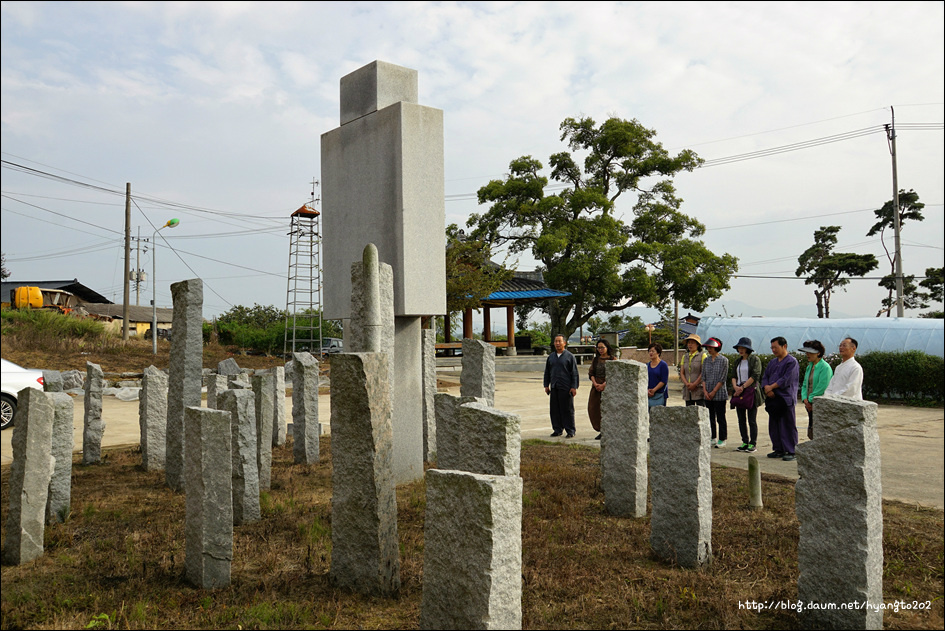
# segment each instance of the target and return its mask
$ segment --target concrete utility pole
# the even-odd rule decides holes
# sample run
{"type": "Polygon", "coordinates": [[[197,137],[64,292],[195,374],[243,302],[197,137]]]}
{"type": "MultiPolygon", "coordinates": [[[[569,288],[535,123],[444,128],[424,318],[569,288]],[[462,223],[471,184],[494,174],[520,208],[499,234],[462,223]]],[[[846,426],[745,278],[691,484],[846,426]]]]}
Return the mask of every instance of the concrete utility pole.
{"type": "Polygon", "coordinates": [[[899,193],[897,169],[895,123],[894,110],[891,105],[891,125],[886,126],[887,135],[892,163],[893,195],[894,208],[895,260],[896,303],[897,317],[904,318],[903,289],[903,274],[900,235],[900,220],[899,193]]]}
{"type": "Polygon", "coordinates": [[[129,340],[129,319],[130,277],[131,267],[130,269],[131,250],[130,246],[131,236],[130,230],[131,210],[131,184],[126,182],[125,219],[125,251],[124,274],[123,311],[122,340],[129,340]]]}

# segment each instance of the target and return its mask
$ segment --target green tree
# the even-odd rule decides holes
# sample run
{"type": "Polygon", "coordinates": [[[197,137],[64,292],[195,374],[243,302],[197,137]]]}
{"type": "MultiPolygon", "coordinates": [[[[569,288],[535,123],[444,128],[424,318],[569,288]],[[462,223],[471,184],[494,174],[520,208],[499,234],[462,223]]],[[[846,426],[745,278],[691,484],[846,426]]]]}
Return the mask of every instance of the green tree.
{"type": "Polygon", "coordinates": [[[460,312],[468,308],[478,309],[482,301],[501,286],[502,282],[512,277],[513,272],[491,262],[491,248],[487,243],[479,239],[466,237],[458,228],[456,224],[450,224],[446,230],[447,241],[446,246],[446,279],[447,313],[460,312]]]}
{"type": "Polygon", "coordinates": [[[841,226],[823,226],[814,232],[814,244],[805,251],[798,259],[799,265],[795,273],[797,277],[807,276],[804,284],[815,285],[814,294],[816,299],[818,318],[829,318],[831,293],[836,290],[842,289],[849,284],[849,277],[861,277],[878,267],[878,262],[872,254],[863,255],[852,253],[836,253],[832,251],[837,243],[837,236],[841,226]]]}
{"type": "Polygon", "coordinates": [[[938,268],[927,268],[925,271],[926,278],[920,282],[920,286],[929,290],[929,299],[933,302],[943,302],[943,287],[945,287],[945,278],[943,278],[943,267],[938,268]]]}
{"type": "MultiPolygon", "coordinates": [[[[890,274],[879,281],[879,285],[887,290],[887,297],[882,300],[882,306],[875,317],[880,317],[884,312],[888,318],[898,302],[894,296],[896,287],[895,278],[897,252],[891,252],[885,240],[888,231],[894,233],[896,213],[894,200],[889,200],[879,209],[873,210],[878,221],[871,227],[866,236],[872,237],[878,234],[890,265],[890,274]]],[[[901,233],[908,221],[924,221],[922,211],[925,204],[919,201],[919,195],[911,188],[908,192],[904,190],[899,190],[899,220],[901,233]]],[[[914,276],[907,277],[903,276],[903,305],[905,309],[915,309],[926,308],[928,296],[918,291],[914,276]]]]}
{"type": "Polygon", "coordinates": [[[511,161],[506,180],[493,180],[478,191],[479,204],[492,204],[487,213],[471,215],[467,226],[474,227],[473,236],[495,245],[505,245],[512,255],[528,251],[539,263],[549,287],[572,294],[544,304],[541,308],[550,316],[553,331],[567,336],[597,314],[620,311],[636,304],[665,307],[674,296],[689,309],[700,310],[728,289],[731,276],[737,269],[737,259],[727,254],[716,256],[698,239],[705,231],[704,225],[679,211],[682,201],[676,196],[671,177],[681,171],[691,171],[703,161],[688,149],[673,156],[655,139],[655,132],[636,121],[610,118],[598,126],[591,118],[567,118],[560,126],[561,138],[571,150],[550,155],[551,179],[566,185],[557,194],[544,193],[549,180],[541,175],[542,163],[528,155],[511,161]],[[625,193],[637,194],[630,224],[615,215],[615,200],[625,193]],[[571,152],[584,155],[583,169],[571,152]]]}
{"type": "Polygon", "coordinates": [[[5,262],[6,264],[5,257],[5,252],[0,255],[0,279],[4,280],[10,276],[10,273],[6,267],[5,262]]]}

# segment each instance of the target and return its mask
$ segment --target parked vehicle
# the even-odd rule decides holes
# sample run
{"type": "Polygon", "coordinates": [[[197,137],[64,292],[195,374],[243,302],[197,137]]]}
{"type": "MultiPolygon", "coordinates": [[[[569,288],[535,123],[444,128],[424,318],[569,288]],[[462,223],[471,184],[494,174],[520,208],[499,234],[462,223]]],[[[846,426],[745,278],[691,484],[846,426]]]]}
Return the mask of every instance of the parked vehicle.
{"type": "Polygon", "coordinates": [[[323,338],[321,351],[322,357],[329,354],[344,353],[343,342],[342,338],[323,338]]]}
{"type": "Polygon", "coordinates": [[[0,429],[5,429],[12,425],[17,406],[17,395],[23,388],[32,387],[42,391],[44,387],[43,374],[40,370],[26,369],[6,360],[0,359],[0,389],[2,393],[0,397],[0,418],[2,418],[2,425],[0,429]]]}

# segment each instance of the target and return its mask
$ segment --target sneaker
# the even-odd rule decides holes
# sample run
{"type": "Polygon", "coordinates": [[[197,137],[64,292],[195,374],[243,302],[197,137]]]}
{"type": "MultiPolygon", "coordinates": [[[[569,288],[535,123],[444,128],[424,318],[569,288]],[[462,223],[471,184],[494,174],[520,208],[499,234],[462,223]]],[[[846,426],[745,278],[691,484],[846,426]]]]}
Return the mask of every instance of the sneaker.
{"type": "Polygon", "coordinates": [[[752,453],[756,451],[756,449],[755,445],[749,444],[746,447],[745,452],[748,453],[752,453]]]}
{"type": "Polygon", "coordinates": [[[748,450],[749,445],[747,443],[743,443],[735,450],[742,452],[744,452],[748,450]]]}
{"type": "Polygon", "coordinates": [[[557,437],[562,436],[563,432],[559,431],[556,431],[549,435],[552,437],[557,437]]]}
{"type": "Polygon", "coordinates": [[[717,448],[721,448],[725,446],[726,445],[726,441],[724,440],[719,440],[714,446],[717,448]]]}
{"type": "Polygon", "coordinates": [[[796,458],[794,453],[786,453],[782,458],[783,461],[795,461],[796,458]]]}
{"type": "Polygon", "coordinates": [[[783,458],[784,454],[784,452],[777,451],[773,451],[768,454],[767,455],[768,458],[783,458]]]}

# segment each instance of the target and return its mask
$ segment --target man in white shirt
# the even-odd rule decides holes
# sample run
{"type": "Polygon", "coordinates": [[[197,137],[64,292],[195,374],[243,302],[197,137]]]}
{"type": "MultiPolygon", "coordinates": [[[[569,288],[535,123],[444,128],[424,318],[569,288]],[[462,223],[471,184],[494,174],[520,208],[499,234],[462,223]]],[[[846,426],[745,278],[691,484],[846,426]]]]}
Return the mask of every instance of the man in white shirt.
{"type": "Polygon", "coordinates": [[[854,357],[858,346],[857,340],[849,337],[843,339],[839,345],[839,352],[844,361],[834,370],[833,376],[824,394],[829,395],[838,395],[852,398],[858,400],[863,400],[862,393],[863,371],[861,366],[854,357]]]}

